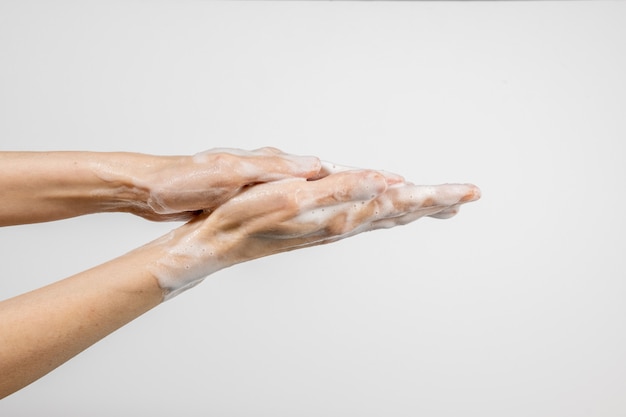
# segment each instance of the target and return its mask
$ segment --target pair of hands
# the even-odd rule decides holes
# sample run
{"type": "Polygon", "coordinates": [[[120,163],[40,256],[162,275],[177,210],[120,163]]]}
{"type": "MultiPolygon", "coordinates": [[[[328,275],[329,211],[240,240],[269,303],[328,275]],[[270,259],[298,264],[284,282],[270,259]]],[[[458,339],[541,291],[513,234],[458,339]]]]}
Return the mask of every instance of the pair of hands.
{"type": "Polygon", "coordinates": [[[289,250],[333,242],[366,231],[406,224],[425,216],[447,218],[456,215],[461,204],[476,200],[481,196],[478,188],[470,184],[447,184],[432,186],[415,185],[394,174],[374,170],[352,169],[321,162],[318,158],[289,155],[273,148],[264,148],[254,151],[244,151],[236,149],[215,149],[189,157],[165,157],[150,165],[133,181],[134,185],[146,191],[146,201],[135,210],[136,214],[152,220],[189,220],[184,225],[151,244],[161,248],[165,254],[150,268],[168,297],[196,284],[214,271],[245,261],[289,250]]]}
{"type": "Polygon", "coordinates": [[[456,213],[460,205],[479,198],[479,190],[473,185],[416,186],[393,174],[372,170],[351,169],[321,162],[318,158],[288,155],[271,147],[249,152],[233,149],[216,149],[191,156],[157,156],[133,153],[65,152],[0,152],[0,226],[56,220],[106,211],[130,212],[152,220],[187,220],[165,236],[113,260],[36,290],[0,302],[0,337],[10,343],[0,343],[0,399],[42,376],[111,332],[162,302],[195,285],[211,273],[234,264],[285,251],[332,242],[361,232],[405,224],[424,216],[449,217],[456,213]]]}

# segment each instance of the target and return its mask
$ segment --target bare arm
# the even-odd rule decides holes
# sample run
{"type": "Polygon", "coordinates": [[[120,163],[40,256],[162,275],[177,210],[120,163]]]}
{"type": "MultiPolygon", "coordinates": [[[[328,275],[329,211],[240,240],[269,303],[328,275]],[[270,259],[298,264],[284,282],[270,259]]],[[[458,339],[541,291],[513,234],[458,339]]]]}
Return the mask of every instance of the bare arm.
{"type": "Polygon", "coordinates": [[[162,302],[199,283],[207,276],[221,269],[256,258],[305,247],[333,242],[361,232],[405,224],[424,216],[447,217],[455,214],[459,205],[480,198],[478,189],[471,185],[418,186],[405,182],[399,178],[374,171],[359,170],[333,173],[314,181],[298,178],[285,179],[244,188],[241,192],[211,211],[205,211],[165,236],[114,260],[43,288],[0,302],[0,398],[7,396],[46,374],[99,340],[162,302]]]}
{"type": "Polygon", "coordinates": [[[0,302],[0,398],[7,396],[41,377],[104,337],[160,303],[163,297],[163,292],[153,277],[146,269],[145,265],[155,261],[160,254],[154,249],[136,251],[66,279],[28,293],[0,302]]]}
{"type": "Polygon", "coordinates": [[[319,171],[320,163],[317,158],[288,155],[274,148],[263,148],[255,151],[245,151],[233,149],[216,149],[189,156],[164,156],[119,152],[0,152],[0,226],[52,221],[91,213],[116,211],[132,213],[153,220],[187,220],[199,211],[213,209],[246,186],[295,176],[309,178],[319,171]]]}

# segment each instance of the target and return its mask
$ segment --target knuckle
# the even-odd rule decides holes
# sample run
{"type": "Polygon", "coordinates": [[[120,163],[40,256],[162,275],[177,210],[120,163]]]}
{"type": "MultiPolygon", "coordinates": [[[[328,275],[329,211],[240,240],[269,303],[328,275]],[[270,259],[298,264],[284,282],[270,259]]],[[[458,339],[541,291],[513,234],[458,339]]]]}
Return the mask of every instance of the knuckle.
{"type": "Polygon", "coordinates": [[[265,147],[260,148],[256,151],[259,152],[260,154],[273,155],[278,155],[283,153],[282,151],[277,148],[269,146],[265,146],[265,147]]]}
{"type": "Polygon", "coordinates": [[[329,236],[340,236],[344,235],[348,233],[353,229],[347,220],[347,216],[344,214],[340,215],[335,217],[326,225],[325,230],[329,236]]]}

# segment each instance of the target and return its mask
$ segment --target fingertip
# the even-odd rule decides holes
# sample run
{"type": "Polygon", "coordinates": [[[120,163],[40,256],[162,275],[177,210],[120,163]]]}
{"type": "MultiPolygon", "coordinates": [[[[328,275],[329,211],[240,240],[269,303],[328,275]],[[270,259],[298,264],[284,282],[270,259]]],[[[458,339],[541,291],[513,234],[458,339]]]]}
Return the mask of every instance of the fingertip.
{"type": "Polygon", "coordinates": [[[481,198],[481,192],[480,188],[473,184],[467,184],[465,185],[469,188],[468,190],[459,201],[459,202],[463,203],[475,201],[481,198]]]}
{"type": "Polygon", "coordinates": [[[321,178],[320,173],[322,169],[322,164],[319,158],[314,156],[300,156],[284,154],[282,155],[277,155],[281,162],[280,163],[284,174],[288,176],[295,176],[311,180],[312,179],[321,178]]]}
{"type": "Polygon", "coordinates": [[[300,159],[300,166],[305,178],[310,179],[317,178],[321,178],[320,174],[322,170],[322,163],[318,157],[312,156],[301,156],[300,159]]]}

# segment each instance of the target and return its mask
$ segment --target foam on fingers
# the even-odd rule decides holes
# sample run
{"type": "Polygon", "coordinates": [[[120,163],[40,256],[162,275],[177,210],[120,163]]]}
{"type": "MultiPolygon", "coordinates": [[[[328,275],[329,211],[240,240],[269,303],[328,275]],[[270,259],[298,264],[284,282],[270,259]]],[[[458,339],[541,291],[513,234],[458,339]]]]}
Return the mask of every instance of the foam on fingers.
{"type": "MultiPolygon", "coordinates": [[[[327,161],[321,161],[321,168],[318,175],[315,179],[323,178],[329,175],[350,171],[361,171],[364,169],[359,168],[341,165],[337,164],[327,161]]],[[[382,170],[375,170],[386,178],[388,185],[391,185],[404,182],[404,177],[400,175],[388,171],[382,170]]]]}
{"type": "Polygon", "coordinates": [[[396,198],[401,199],[409,200],[414,208],[422,208],[438,206],[445,207],[451,206],[458,203],[464,203],[474,201],[480,198],[480,190],[474,184],[452,184],[430,185],[417,185],[406,183],[404,184],[398,184],[395,188],[398,194],[396,198]]]}

